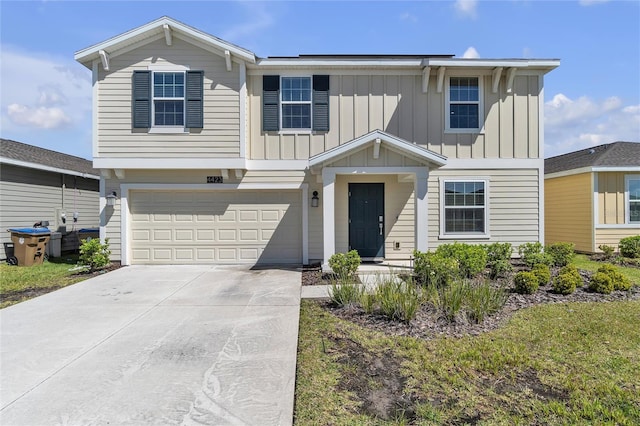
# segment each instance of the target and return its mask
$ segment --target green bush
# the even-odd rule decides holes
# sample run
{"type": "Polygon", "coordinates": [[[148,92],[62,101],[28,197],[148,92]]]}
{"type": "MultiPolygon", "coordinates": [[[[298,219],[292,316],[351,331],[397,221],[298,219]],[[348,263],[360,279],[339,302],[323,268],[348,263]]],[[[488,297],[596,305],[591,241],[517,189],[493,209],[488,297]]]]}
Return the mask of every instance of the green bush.
{"type": "Polygon", "coordinates": [[[329,289],[329,298],[332,303],[338,306],[355,306],[360,303],[364,292],[364,286],[355,283],[351,281],[332,279],[329,289]]]}
{"type": "Polygon", "coordinates": [[[454,242],[456,243],[440,245],[436,250],[436,253],[448,258],[456,259],[459,263],[460,273],[463,278],[473,278],[482,272],[485,268],[487,264],[487,253],[483,246],[454,242]]]}
{"type": "Polygon", "coordinates": [[[552,286],[555,293],[566,295],[570,294],[574,292],[578,286],[582,286],[582,278],[578,273],[577,269],[573,268],[564,268],[553,280],[552,286]]]}
{"type": "Polygon", "coordinates": [[[382,314],[392,320],[400,320],[408,323],[415,317],[420,306],[420,294],[416,285],[412,282],[404,282],[389,276],[377,284],[375,298],[382,314]]]}
{"type": "Polygon", "coordinates": [[[552,265],[561,267],[570,264],[575,255],[574,251],[575,245],[574,243],[558,242],[559,243],[554,243],[545,247],[544,252],[545,253],[550,255],[552,260],[552,265]]]}
{"type": "Polygon", "coordinates": [[[441,289],[439,300],[439,307],[442,311],[446,319],[451,322],[455,320],[456,317],[463,309],[468,291],[469,285],[465,280],[456,280],[446,287],[441,289]]]}
{"type": "Polygon", "coordinates": [[[538,279],[539,286],[544,286],[549,283],[551,278],[551,274],[549,266],[542,264],[537,264],[533,267],[531,272],[535,274],[538,279]]]}
{"type": "Polygon", "coordinates": [[[621,290],[626,291],[631,288],[631,281],[626,277],[616,270],[615,266],[608,264],[604,264],[598,268],[597,272],[606,274],[611,279],[613,286],[615,290],[621,290]]]}
{"type": "Polygon", "coordinates": [[[613,257],[614,255],[615,250],[613,246],[605,245],[607,244],[603,244],[598,246],[598,247],[603,253],[605,259],[609,259],[613,257]]]}
{"type": "Polygon", "coordinates": [[[91,272],[102,268],[110,264],[110,256],[111,252],[109,249],[109,238],[105,239],[105,243],[103,245],[98,238],[82,240],[82,243],[80,247],[80,254],[78,264],[88,267],[91,272]]]}
{"type": "Polygon", "coordinates": [[[455,259],[451,258],[447,258],[437,253],[429,252],[420,252],[415,249],[413,253],[414,259],[414,272],[419,282],[424,285],[434,285],[438,287],[443,287],[449,285],[452,281],[460,276],[460,271],[459,262],[455,259]]]}
{"type": "Polygon", "coordinates": [[[538,289],[539,285],[538,277],[532,272],[527,272],[523,271],[517,273],[514,278],[515,291],[520,294],[531,294],[535,293],[538,289]]]}
{"type": "Polygon", "coordinates": [[[487,256],[487,266],[490,270],[490,278],[494,279],[504,275],[513,269],[510,260],[512,252],[512,245],[509,243],[494,243],[484,246],[487,256]]]}
{"type": "Polygon", "coordinates": [[[524,263],[530,268],[537,264],[541,263],[547,265],[552,265],[553,261],[552,257],[547,253],[543,253],[543,245],[537,241],[533,243],[524,243],[519,246],[519,253],[524,263]]]}
{"type": "Polygon", "coordinates": [[[483,321],[486,315],[497,312],[503,307],[507,300],[509,295],[504,288],[495,288],[490,285],[490,282],[486,281],[481,284],[469,287],[465,299],[464,304],[468,317],[472,322],[479,323],[483,321]]]}
{"type": "Polygon", "coordinates": [[[623,257],[634,258],[640,258],[640,235],[632,236],[621,239],[619,243],[619,249],[620,253],[623,257]]]}
{"type": "Polygon", "coordinates": [[[352,280],[354,279],[358,268],[361,263],[361,258],[356,250],[352,250],[347,253],[336,253],[330,257],[328,263],[334,273],[342,280],[352,280]]]}
{"type": "Polygon", "coordinates": [[[612,281],[610,277],[606,274],[602,272],[598,272],[592,276],[589,285],[589,290],[599,293],[606,294],[610,294],[614,290],[614,286],[612,281]]]}

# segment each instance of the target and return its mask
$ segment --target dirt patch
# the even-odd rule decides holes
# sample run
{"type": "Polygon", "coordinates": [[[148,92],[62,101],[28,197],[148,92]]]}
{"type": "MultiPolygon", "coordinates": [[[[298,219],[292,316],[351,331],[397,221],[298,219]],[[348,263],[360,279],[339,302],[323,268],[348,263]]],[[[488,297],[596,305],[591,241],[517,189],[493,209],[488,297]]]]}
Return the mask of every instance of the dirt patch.
{"type": "Polygon", "coordinates": [[[331,336],[330,340],[335,344],[331,351],[339,355],[337,361],[345,365],[346,374],[344,373],[338,386],[339,390],[348,390],[356,395],[361,404],[359,410],[361,414],[385,420],[402,419],[409,421],[416,419],[415,411],[416,401],[409,396],[404,394],[405,379],[400,373],[400,361],[391,352],[384,352],[379,354],[369,351],[357,342],[348,338],[331,336]]]}
{"type": "Polygon", "coordinates": [[[555,389],[541,382],[535,370],[531,369],[527,369],[518,373],[512,382],[507,382],[501,381],[497,382],[493,382],[489,380],[484,380],[483,385],[492,388],[499,394],[516,394],[525,393],[529,391],[533,393],[537,398],[548,401],[555,400],[564,402],[569,400],[569,395],[568,391],[555,389]]]}

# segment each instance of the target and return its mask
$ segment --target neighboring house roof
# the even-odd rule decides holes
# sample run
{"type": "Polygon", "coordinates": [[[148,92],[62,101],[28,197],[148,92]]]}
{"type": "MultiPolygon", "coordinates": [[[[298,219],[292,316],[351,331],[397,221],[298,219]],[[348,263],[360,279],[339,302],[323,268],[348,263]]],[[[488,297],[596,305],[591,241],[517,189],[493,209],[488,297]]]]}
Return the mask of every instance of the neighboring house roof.
{"type": "Polygon", "coordinates": [[[324,152],[314,156],[309,159],[309,165],[312,167],[334,161],[357,151],[367,145],[374,144],[375,149],[379,151],[380,146],[383,144],[395,151],[417,159],[421,161],[435,164],[438,166],[443,166],[448,162],[446,157],[425,148],[379,130],[375,130],[362,136],[324,152]]]}
{"type": "Polygon", "coordinates": [[[95,179],[99,179],[99,170],[93,168],[91,161],[83,158],[62,153],[11,140],[4,139],[0,139],[0,163],[11,164],[19,166],[44,170],[95,179]]]}
{"type": "Polygon", "coordinates": [[[633,167],[640,167],[640,142],[614,142],[607,144],[601,145],[545,159],[545,174],[557,173],[570,170],[586,168],[597,168],[604,167],[608,168],[633,167]]]}

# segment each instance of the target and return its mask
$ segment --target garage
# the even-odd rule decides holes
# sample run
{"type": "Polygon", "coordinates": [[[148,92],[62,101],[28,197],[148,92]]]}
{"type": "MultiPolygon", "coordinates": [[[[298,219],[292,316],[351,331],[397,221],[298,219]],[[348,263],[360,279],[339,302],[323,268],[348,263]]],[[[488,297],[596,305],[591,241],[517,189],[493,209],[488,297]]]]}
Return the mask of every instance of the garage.
{"type": "Polygon", "coordinates": [[[132,190],[129,195],[131,264],[251,263],[302,263],[302,227],[301,196],[299,191],[291,190],[230,191],[132,190]]]}

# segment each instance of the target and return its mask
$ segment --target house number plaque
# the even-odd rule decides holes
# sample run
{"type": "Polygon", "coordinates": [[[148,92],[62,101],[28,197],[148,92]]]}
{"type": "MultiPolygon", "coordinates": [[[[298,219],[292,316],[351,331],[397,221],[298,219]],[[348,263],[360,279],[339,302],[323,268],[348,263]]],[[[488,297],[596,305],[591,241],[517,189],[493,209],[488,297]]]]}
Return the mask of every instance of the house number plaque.
{"type": "Polygon", "coordinates": [[[207,183],[219,184],[223,183],[223,177],[221,176],[207,176],[207,183]]]}

